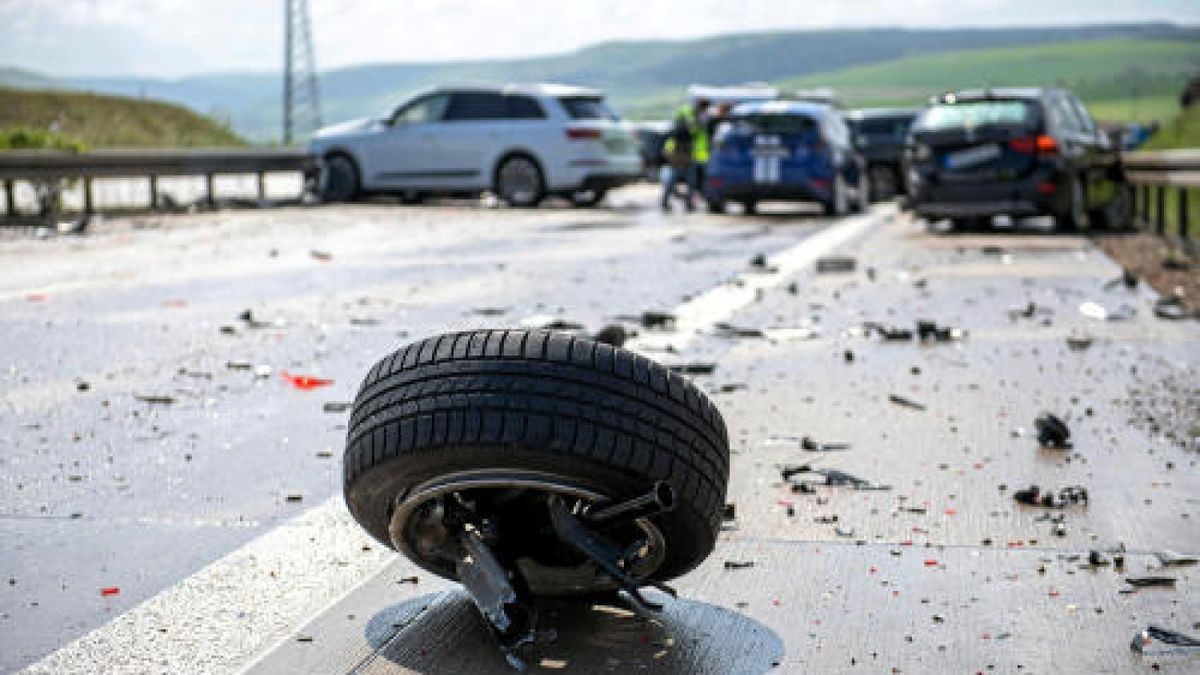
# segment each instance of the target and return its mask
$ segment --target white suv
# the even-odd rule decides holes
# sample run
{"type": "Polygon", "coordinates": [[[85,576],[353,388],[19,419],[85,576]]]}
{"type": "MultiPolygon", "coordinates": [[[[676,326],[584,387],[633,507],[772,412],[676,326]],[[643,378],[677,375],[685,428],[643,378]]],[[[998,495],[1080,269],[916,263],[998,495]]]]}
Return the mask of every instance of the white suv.
{"type": "Polygon", "coordinates": [[[581,206],[597,203],[607,190],[638,180],[641,162],[632,128],[607,106],[600,91],[559,85],[540,84],[493,87],[440,87],[417,94],[386,118],[357,120],[321,129],[311,138],[310,151],[319,161],[318,193],[326,201],[344,201],[365,193],[384,192],[399,194],[407,201],[416,201],[428,194],[476,194],[489,190],[513,206],[531,207],[550,194],[568,197],[581,206]]]}

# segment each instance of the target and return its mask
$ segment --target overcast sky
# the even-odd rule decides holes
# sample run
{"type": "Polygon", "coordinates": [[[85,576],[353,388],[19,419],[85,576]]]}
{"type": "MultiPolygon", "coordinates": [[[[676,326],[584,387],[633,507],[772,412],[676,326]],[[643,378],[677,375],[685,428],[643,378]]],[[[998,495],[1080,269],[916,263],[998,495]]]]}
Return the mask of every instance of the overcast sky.
{"type": "MultiPolygon", "coordinates": [[[[1026,26],[1161,20],[1200,25],[1200,0],[824,0],[310,0],[317,63],[321,69],[371,62],[451,60],[550,54],[612,39],[687,38],[732,32],[810,28],[884,26],[931,27],[1020,25],[1026,26]]],[[[16,66],[52,74],[177,76],[204,72],[242,70],[269,71],[281,68],[283,0],[0,0],[0,66],[16,66]]]]}

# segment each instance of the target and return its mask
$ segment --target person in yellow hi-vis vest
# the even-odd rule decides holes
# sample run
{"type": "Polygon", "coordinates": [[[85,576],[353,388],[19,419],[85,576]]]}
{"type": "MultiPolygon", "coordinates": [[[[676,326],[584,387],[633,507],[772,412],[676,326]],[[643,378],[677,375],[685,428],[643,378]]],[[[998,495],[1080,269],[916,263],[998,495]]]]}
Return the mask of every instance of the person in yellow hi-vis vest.
{"type": "Polygon", "coordinates": [[[697,100],[693,106],[683,106],[678,110],[673,128],[668,134],[663,146],[664,164],[661,178],[663,185],[661,204],[663,211],[671,211],[670,199],[677,195],[676,186],[683,182],[687,187],[685,206],[688,211],[694,210],[696,197],[703,190],[704,170],[709,157],[709,133],[705,122],[702,117],[708,106],[707,100],[697,100]]]}

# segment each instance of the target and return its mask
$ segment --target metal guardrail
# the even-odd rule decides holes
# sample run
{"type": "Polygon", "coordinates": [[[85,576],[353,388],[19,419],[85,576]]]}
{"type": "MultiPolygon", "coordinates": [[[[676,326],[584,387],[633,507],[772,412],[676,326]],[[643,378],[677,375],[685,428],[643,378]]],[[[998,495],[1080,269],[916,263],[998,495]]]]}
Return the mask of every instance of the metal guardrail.
{"type": "Polygon", "coordinates": [[[265,174],[269,172],[301,172],[311,166],[310,156],[304,150],[284,149],[257,149],[115,150],[85,152],[20,150],[0,152],[0,179],[4,186],[6,214],[15,215],[14,183],[19,180],[32,182],[71,179],[83,179],[84,209],[87,214],[93,212],[92,180],[96,178],[148,178],[150,188],[150,208],[158,203],[157,178],[171,176],[204,176],[206,180],[206,198],[210,205],[215,204],[214,177],[223,174],[256,174],[259,200],[265,197],[265,174]]]}
{"type": "Polygon", "coordinates": [[[1149,225],[1160,235],[1166,235],[1168,218],[1168,196],[1171,189],[1178,192],[1175,200],[1176,216],[1180,237],[1187,240],[1191,235],[1189,204],[1189,190],[1200,189],[1200,149],[1180,149],[1176,150],[1150,151],[1126,153],[1123,157],[1126,178],[1134,187],[1135,215],[1140,221],[1149,225]]]}

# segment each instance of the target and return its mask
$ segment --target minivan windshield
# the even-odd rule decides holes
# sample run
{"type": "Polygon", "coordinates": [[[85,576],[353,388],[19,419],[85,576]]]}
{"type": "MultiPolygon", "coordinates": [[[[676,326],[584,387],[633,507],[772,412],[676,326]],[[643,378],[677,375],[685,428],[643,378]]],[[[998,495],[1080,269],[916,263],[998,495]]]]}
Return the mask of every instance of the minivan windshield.
{"type": "Polygon", "coordinates": [[[570,117],[577,120],[605,120],[618,121],[621,117],[608,106],[602,98],[592,97],[563,97],[558,99],[570,117]]]}
{"type": "Polygon", "coordinates": [[[924,111],[913,126],[915,131],[937,131],[955,129],[972,129],[985,126],[1033,126],[1037,119],[1037,110],[1031,101],[1011,99],[1009,100],[985,100],[938,104],[924,111]]]}

